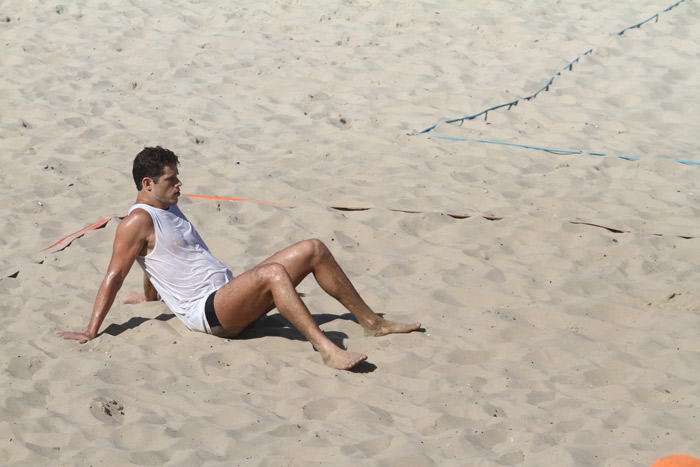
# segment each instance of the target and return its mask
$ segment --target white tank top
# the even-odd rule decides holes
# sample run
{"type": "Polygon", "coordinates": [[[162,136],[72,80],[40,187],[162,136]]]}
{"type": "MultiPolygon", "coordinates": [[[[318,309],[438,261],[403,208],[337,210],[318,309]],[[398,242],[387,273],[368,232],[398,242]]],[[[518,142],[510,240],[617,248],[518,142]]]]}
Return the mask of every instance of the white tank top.
{"type": "Polygon", "coordinates": [[[129,214],[139,208],[148,212],[152,219],[155,231],[155,246],[147,256],[137,256],[136,260],[171,311],[191,330],[204,331],[209,328],[203,313],[203,301],[214,291],[233,279],[233,274],[219,260],[214,257],[192,225],[176,204],[166,210],[138,203],[131,207],[129,214]]]}

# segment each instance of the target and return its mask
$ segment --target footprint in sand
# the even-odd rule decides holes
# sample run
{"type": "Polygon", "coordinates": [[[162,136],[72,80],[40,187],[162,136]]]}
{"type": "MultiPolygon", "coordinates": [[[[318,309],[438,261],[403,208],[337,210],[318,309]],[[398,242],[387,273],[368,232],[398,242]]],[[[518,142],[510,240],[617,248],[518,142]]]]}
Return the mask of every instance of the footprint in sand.
{"type": "Polygon", "coordinates": [[[124,415],[124,407],[115,400],[106,400],[94,399],[89,406],[91,414],[98,420],[111,425],[120,425],[123,423],[124,415]]]}

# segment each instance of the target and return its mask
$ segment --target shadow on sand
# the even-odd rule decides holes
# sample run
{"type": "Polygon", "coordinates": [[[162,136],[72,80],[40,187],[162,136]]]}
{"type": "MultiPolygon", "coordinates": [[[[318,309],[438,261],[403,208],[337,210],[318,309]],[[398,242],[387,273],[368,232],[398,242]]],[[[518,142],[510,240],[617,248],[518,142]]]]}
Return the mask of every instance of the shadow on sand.
{"type": "Polygon", "coordinates": [[[134,329],[142,324],[151,320],[158,320],[164,322],[166,322],[176,317],[174,314],[166,313],[162,313],[154,318],[134,317],[130,318],[127,322],[120,324],[111,324],[99,334],[107,334],[113,336],[117,336],[128,330],[134,329]]]}
{"type": "MultiPolygon", "coordinates": [[[[247,340],[270,336],[275,336],[298,341],[306,341],[305,337],[288,321],[278,313],[264,316],[253,323],[238,335],[235,339],[247,340]]],[[[136,328],[142,324],[151,320],[166,322],[176,317],[172,313],[162,313],[154,318],[134,317],[121,324],[111,324],[100,333],[113,336],[117,336],[129,330],[136,328]]],[[[341,315],[329,314],[318,314],[313,316],[319,326],[339,319],[356,322],[352,314],[346,313],[341,315]]],[[[343,341],[348,338],[347,334],[337,331],[324,331],[330,340],[340,348],[347,350],[343,341]]],[[[372,373],[378,366],[366,361],[359,364],[349,371],[357,373],[372,373]]]]}

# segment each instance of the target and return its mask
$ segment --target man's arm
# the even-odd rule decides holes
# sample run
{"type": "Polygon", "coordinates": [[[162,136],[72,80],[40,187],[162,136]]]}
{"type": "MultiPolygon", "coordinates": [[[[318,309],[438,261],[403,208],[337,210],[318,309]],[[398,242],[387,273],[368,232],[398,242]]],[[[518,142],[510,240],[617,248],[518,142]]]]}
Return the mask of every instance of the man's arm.
{"type": "Polygon", "coordinates": [[[58,334],[63,338],[76,340],[83,343],[95,338],[98,334],[100,327],[111,307],[115,298],[134,262],[137,255],[146,248],[150,232],[153,228],[152,221],[149,214],[144,211],[136,211],[122,221],[117,229],[115,237],[112,257],[106,274],[98,291],[90,321],[86,332],[63,332],[58,334]]]}
{"type": "Polygon", "coordinates": [[[152,301],[156,301],[160,299],[159,295],[155,288],[150,281],[147,275],[144,273],[143,281],[145,301],[148,302],[152,301]]]}

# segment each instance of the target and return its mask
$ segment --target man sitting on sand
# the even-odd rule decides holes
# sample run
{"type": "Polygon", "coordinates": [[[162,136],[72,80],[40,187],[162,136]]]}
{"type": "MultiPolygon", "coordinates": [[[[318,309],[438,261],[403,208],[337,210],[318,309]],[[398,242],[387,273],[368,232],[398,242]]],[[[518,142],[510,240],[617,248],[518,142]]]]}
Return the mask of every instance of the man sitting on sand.
{"type": "Polygon", "coordinates": [[[138,190],[136,202],[117,229],[110,264],[98,292],[87,332],[61,332],[60,336],[84,343],[96,337],[103,321],[134,262],[138,262],[144,272],[145,301],[154,301],[160,297],[189,329],[225,337],[235,336],[256,320],[275,308],[304,335],[321,355],[325,364],[336,369],[349,369],[367,359],[366,355],[345,351],[336,345],[321,331],[294,288],[311,272],[323,290],[336,299],[351,312],[368,336],[380,336],[393,333],[406,333],[418,330],[421,324],[404,324],[385,320],[372,311],[359,295],[326,246],[317,239],[306,240],[283,249],[252,269],[236,277],[211,253],[197,232],[177,206],[181,184],[178,178],[178,157],[171,151],[158,146],[142,150],[134,160],[132,173],[138,190]]]}

